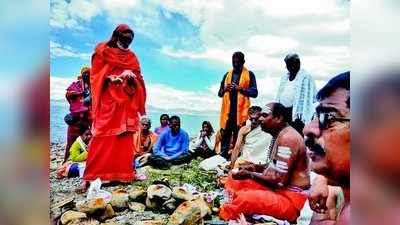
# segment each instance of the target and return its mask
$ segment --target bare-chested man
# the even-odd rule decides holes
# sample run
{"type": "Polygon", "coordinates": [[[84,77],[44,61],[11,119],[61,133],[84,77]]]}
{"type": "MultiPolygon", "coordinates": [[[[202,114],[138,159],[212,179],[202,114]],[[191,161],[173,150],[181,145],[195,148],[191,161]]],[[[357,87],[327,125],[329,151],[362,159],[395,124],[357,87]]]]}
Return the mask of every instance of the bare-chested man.
{"type": "Polygon", "coordinates": [[[279,103],[269,103],[264,108],[261,113],[260,121],[263,131],[271,134],[273,138],[270,147],[271,154],[270,155],[272,163],[267,166],[252,164],[239,169],[232,174],[233,179],[227,181],[225,187],[228,192],[232,194],[233,201],[223,205],[220,212],[220,218],[227,220],[239,218],[240,213],[244,213],[245,215],[260,214],[270,215],[278,219],[287,220],[295,223],[298,217],[307,197],[300,192],[310,187],[310,180],[308,168],[308,160],[303,139],[297,131],[288,125],[288,118],[285,107],[279,103]]]}
{"type": "Polygon", "coordinates": [[[305,141],[311,161],[310,168],[320,175],[313,184],[314,193],[312,192],[309,199],[311,208],[315,211],[320,213],[327,209],[326,200],[328,196],[328,185],[339,186],[342,188],[344,195],[344,204],[340,207],[337,219],[332,221],[322,221],[318,224],[350,224],[350,118],[351,114],[350,109],[350,72],[346,72],[331,79],[317,94],[317,98],[320,103],[316,110],[316,115],[310,123],[306,125],[303,132],[306,137],[305,141]]]}

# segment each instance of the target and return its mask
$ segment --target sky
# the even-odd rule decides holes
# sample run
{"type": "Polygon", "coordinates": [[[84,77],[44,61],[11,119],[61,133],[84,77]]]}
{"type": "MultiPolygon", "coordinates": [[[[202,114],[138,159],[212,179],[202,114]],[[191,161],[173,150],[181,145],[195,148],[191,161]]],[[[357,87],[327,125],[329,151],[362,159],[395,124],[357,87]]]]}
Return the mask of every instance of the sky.
{"type": "Polygon", "coordinates": [[[283,59],[288,53],[298,53],[302,64],[302,68],[310,72],[316,81],[317,87],[321,87],[333,76],[350,69],[350,2],[343,0],[308,0],[302,1],[280,0],[250,0],[246,1],[226,0],[205,1],[155,0],[151,1],[135,0],[80,0],[50,0],[50,66],[51,100],[64,100],[66,86],[75,79],[82,66],[90,64],[90,58],[96,43],[109,39],[115,27],[120,23],[127,23],[135,31],[135,38],[130,47],[138,56],[148,92],[147,106],[178,112],[182,110],[200,113],[219,112],[221,99],[216,95],[223,75],[231,68],[231,57],[233,52],[242,51],[245,55],[245,66],[255,73],[260,96],[252,100],[253,104],[261,105],[274,100],[281,76],[287,72],[283,59]]]}

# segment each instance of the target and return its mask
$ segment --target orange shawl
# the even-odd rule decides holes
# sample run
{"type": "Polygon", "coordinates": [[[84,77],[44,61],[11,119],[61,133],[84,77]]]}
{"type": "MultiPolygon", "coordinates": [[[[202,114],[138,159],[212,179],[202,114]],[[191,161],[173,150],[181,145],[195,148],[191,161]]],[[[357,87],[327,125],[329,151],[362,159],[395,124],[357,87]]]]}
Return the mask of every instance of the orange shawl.
{"type": "MultiPolygon", "coordinates": [[[[248,116],[248,109],[250,106],[250,102],[249,97],[242,94],[242,93],[238,92],[237,109],[237,125],[239,126],[245,122],[247,120],[248,116]]],[[[228,119],[230,108],[230,94],[229,92],[225,92],[222,100],[222,104],[220,118],[220,127],[223,129],[227,128],[226,127],[226,123],[228,119]]],[[[250,76],[249,72],[247,68],[243,67],[240,78],[239,85],[240,87],[245,88],[249,88],[250,84],[250,76]]],[[[232,70],[230,70],[226,76],[224,84],[225,86],[231,83],[232,77],[232,70]]]]}

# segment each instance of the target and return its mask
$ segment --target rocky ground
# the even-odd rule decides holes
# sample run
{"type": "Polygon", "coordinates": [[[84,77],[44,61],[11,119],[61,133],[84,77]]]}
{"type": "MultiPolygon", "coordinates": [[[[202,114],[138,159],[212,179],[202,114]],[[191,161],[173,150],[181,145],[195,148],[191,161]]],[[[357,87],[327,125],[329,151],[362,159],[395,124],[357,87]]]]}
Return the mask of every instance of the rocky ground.
{"type": "MultiPolygon", "coordinates": [[[[80,184],[82,180],[79,178],[72,178],[56,179],[56,169],[62,162],[65,145],[58,143],[51,143],[50,166],[50,216],[53,222],[61,224],[60,218],[62,214],[69,210],[75,211],[69,217],[64,215],[64,220],[65,224],[100,224],[98,217],[91,216],[85,209],[79,208],[78,204],[86,201],[86,204],[90,205],[86,199],[86,194],[78,194],[74,191],[80,184]],[[91,219],[76,219],[65,223],[65,218],[73,217],[79,218],[83,216],[76,212],[85,212],[83,215],[91,219]]],[[[157,170],[149,168],[146,172],[148,178],[144,181],[137,181],[128,185],[106,186],[102,186],[102,189],[114,194],[117,192],[122,192],[122,196],[128,196],[131,202],[131,191],[138,190],[145,190],[156,181],[162,181],[167,182],[170,186],[167,191],[171,192],[173,188],[188,184],[195,188],[198,193],[203,193],[212,192],[217,189],[215,174],[199,170],[198,167],[199,160],[194,160],[191,164],[173,167],[169,170],[157,170]]],[[[108,219],[99,219],[105,224],[166,224],[183,224],[180,222],[171,222],[171,214],[173,210],[168,213],[161,209],[161,205],[154,205],[154,208],[149,209],[148,204],[153,204],[142,201],[143,205],[139,205],[140,207],[146,205],[146,210],[135,210],[129,209],[135,207],[126,207],[116,208],[113,204],[114,212],[108,219]]],[[[205,211],[201,210],[201,218],[193,218],[191,224],[202,224],[206,220],[217,220],[216,214],[218,213],[214,207],[215,212],[206,209],[207,216],[203,215],[205,211]]],[[[175,201],[175,207],[182,202],[177,202],[172,197],[170,192],[168,198],[175,201]]],[[[178,220],[181,220],[180,215],[188,212],[180,212],[178,220]]],[[[213,205],[208,202],[209,209],[212,209],[213,205]]],[[[194,208],[189,203],[187,207],[194,208]]],[[[147,196],[151,194],[146,192],[147,196]]],[[[197,213],[193,211],[193,215],[197,213]]]]}

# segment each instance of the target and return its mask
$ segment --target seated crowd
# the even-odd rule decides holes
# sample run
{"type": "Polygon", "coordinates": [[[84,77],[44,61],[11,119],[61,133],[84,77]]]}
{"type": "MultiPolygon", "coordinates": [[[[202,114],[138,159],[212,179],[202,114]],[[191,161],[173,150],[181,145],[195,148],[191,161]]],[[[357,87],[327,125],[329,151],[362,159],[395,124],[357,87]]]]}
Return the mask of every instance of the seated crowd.
{"type": "MultiPolygon", "coordinates": [[[[350,204],[349,197],[349,123],[350,119],[349,92],[349,84],[350,76],[348,72],[339,75],[330,80],[317,94],[319,105],[311,122],[305,125],[304,130],[297,130],[291,125],[292,117],[286,106],[278,102],[271,102],[263,106],[252,106],[248,107],[247,120],[239,129],[236,137],[231,139],[230,151],[224,152],[223,157],[226,163],[222,166],[229,171],[222,183],[231,199],[220,207],[219,217],[225,220],[234,220],[239,218],[241,214],[248,216],[256,214],[272,216],[277,219],[296,223],[307,198],[314,213],[311,224],[347,224],[349,217],[350,204]],[[313,182],[310,178],[310,169],[318,174],[313,182]]],[[[166,169],[173,165],[188,163],[195,158],[208,159],[214,157],[221,157],[221,140],[224,134],[223,128],[215,131],[210,121],[203,121],[199,133],[191,141],[188,133],[181,126],[180,116],[163,114],[160,117],[160,126],[151,131],[151,120],[147,117],[140,118],[140,130],[133,134],[135,149],[132,165],[134,169],[148,165],[161,169],[166,169]]],[[[75,137],[74,143],[68,143],[65,161],[57,170],[57,178],[82,176],[88,152],[88,146],[92,136],[90,128],[86,123],[71,123],[70,127],[79,125],[79,130],[67,138],[75,137]]],[[[71,128],[69,134],[73,133],[71,128]]]]}

